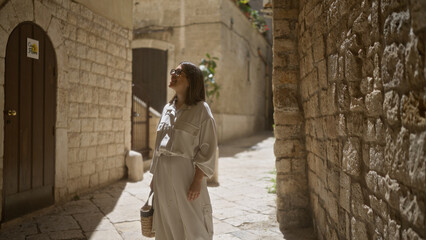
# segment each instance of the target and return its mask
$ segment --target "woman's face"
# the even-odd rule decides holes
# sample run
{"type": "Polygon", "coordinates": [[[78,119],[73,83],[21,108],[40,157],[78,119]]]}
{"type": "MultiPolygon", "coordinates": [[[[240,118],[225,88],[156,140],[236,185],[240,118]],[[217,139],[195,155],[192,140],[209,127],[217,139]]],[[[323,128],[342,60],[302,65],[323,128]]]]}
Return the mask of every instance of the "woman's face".
{"type": "Polygon", "coordinates": [[[189,83],[186,77],[186,74],[184,73],[181,65],[178,66],[178,67],[171,71],[171,76],[169,84],[169,87],[173,89],[177,94],[186,94],[186,92],[189,86],[189,83]]]}

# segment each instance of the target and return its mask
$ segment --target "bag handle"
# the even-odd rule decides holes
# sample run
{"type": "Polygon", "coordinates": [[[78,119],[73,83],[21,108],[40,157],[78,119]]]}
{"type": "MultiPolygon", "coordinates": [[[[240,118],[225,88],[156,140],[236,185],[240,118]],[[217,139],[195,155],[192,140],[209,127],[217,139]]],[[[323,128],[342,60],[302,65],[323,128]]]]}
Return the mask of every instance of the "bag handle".
{"type": "MultiPolygon", "coordinates": [[[[149,200],[154,192],[153,192],[152,188],[149,194],[148,198],[144,206],[142,207],[144,207],[148,206],[149,202],[149,200]]],[[[153,201],[154,195],[151,200],[151,204],[153,204],[153,201]]]]}

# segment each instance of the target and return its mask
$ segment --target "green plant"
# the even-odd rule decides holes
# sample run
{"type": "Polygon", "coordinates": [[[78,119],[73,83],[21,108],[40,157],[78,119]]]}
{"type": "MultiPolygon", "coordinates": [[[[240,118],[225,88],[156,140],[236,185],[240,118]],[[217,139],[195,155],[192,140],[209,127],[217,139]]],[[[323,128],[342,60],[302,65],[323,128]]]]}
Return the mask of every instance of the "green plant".
{"type": "Polygon", "coordinates": [[[215,73],[215,68],[217,67],[216,60],[220,60],[216,57],[211,57],[209,53],[207,53],[205,58],[202,59],[200,65],[199,63],[199,68],[200,68],[203,74],[206,93],[207,101],[210,105],[213,101],[213,98],[217,99],[220,96],[219,91],[220,87],[216,82],[214,78],[215,73]]]}
{"type": "Polygon", "coordinates": [[[269,186],[267,187],[268,193],[275,194],[276,192],[276,171],[274,168],[274,170],[269,172],[269,173],[274,175],[274,177],[268,177],[270,182],[272,182],[272,186],[269,186]]]}
{"type": "Polygon", "coordinates": [[[251,22],[253,27],[257,29],[262,34],[266,33],[269,29],[263,17],[258,14],[260,13],[256,10],[253,10],[249,4],[249,0],[235,0],[237,5],[250,21],[251,22]]]}

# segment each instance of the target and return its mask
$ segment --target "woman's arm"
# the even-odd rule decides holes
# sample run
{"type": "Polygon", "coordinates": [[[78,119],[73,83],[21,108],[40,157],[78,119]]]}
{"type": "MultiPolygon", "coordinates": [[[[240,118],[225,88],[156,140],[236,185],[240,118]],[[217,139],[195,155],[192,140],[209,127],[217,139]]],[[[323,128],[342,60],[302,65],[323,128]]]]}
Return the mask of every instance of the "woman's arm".
{"type": "Polygon", "coordinates": [[[189,201],[192,201],[198,198],[200,194],[202,181],[204,176],[205,176],[204,172],[197,166],[195,166],[195,172],[194,177],[192,183],[188,192],[188,197],[187,197],[189,201]]]}

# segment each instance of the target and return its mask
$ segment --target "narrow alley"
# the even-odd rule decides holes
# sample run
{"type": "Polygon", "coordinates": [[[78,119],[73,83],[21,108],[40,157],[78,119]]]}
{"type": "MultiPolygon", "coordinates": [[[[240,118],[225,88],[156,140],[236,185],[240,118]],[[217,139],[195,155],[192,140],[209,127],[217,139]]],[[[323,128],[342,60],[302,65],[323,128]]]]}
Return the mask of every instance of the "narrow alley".
{"type": "MultiPolygon", "coordinates": [[[[283,235],[280,231],[276,219],[275,194],[267,192],[273,185],[275,158],[273,154],[273,145],[275,140],[271,132],[264,132],[250,137],[229,142],[220,146],[219,171],[219,186],[210,186],[209,190],[213,206],[214,227],[215,232],[214,239],[238,240],[265,239],[271,240],[278,239],[283,239],[283,235]]],[[[73,201],[43,210],[17,222],[12,222],[4,226],[0,233],[0,240],[71,239],[110,239],[117,240],[150,239],[141,236],[139,209],[145,201],[149,192],[149,184],[151,180],[151,173],[145,172],[143,181],[133,183],[123,180],[104,188],[80,196],[76,196],[73,201]]],[[[298,232],[283,233],[286,240],[304,239],[314,239],[309,231],[302,230],[298,232]]]]}

